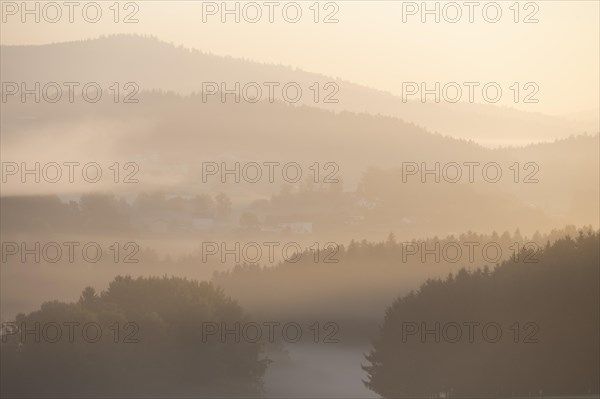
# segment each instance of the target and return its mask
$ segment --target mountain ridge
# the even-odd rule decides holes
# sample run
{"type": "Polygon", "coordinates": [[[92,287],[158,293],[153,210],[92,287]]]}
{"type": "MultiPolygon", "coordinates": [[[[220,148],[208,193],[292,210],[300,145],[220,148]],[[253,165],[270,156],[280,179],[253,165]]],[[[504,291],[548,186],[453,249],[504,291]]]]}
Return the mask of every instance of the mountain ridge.
{"type": "MultiPolygon", "coordinates": [[[[106,83],[123,80],[137,82],[142,90],[170,90],[183,95],[202,91],[202,84],[208,82],[225,83],[230,87],[235,82],[245,83],[252,82],[297,82],[305,92],[298,103],[339,112],[347,111],[395,117],[422,127],[428,130],[457,138],[470,139],[489,147],[496,145],[549,141],[587,132],[593,134],[597,132],[592,123],[584,123],[557,116],[519,110],[512,107],[475,103],[458,103],[454,104],[407,102],[389,92],[350,82],[337,77],[328,76],[281,64],[271,64],[227,56],[217,55],[168,43],[155,38],[136,35],[113,35],[94,39],[39,45],[2,45],[2,71],[6,81],[78,81],[106,83]],[[336,84],[339,89],[334,97],[339,103],[315,103],[308,88],[316,82],[323,85],[330,82],[336,84]],[[163,74],[163,70],[178,70],[178,74],[163,74]],[[46,66],[43,70],[38,69],[41,62],[46,66]]],[[[322,90],[322,96],[332,92],[322,90]]]]}

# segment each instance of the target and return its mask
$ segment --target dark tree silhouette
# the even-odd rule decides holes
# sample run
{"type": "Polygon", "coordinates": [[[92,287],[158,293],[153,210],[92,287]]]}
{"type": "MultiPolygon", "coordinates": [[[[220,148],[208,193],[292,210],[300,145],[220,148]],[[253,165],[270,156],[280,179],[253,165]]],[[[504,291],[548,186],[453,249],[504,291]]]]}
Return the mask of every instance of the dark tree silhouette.
{"type": "MultiPolygon", "coordinates": [[[[576,239],[566,238],[559,240],[539,253],[537,263],[520,263],[514,258],[503,263],[494,270],[461,271],[443,280],[429,280],[418,291],[396,300],[387,312],[378,337],[373,343],[373,349],[367,357],[369,364],[363,367],[368,373],[367,387],[386,398],[437,394],[443,392],[455,397],[540,394],[555,395],[598,394],[600,380],[599,359],[599,234],[591,232],[576,239]],[[462,328],[462,338],[455,343],[456,329],[443,330],[444,326],[478,321],[480,328],[475,330],[474,339],[470,343],[467,328],[462,328]],[[481,333],[481,326],[492,322],[498,323],[502,329],[502,335],[498,342],[488,342],[481,333]],[[424,327],[434,331],[436,322],[440,323],[438,343],[434,333],[423,335],[424,327]],[[418,333],[410,334],[416,328],[418,333]]],[[[494,331],[485,337],[494,341],[496,337],[494,331]]],[[[520,256],[528,256],[525,250],[520,256]]]]}
{"type": "Polygon", "coordinates": [[[21,330],[36,331],[35,324],[40,322],[39,335],[31,333],[24,337],[20,332],[3,336],[1,351],[1,367],[2,397],[27,396],[41,397],[130,396],[138,397],[192,395],[196,397],[222,394],[255,396],[262,391],[262,378],[269,360],[262,359],[260,344],[212,341],[202,342],[202,322],[211,322],[232,324],[246,319],[242,308],[209,283],[177,278],[146,278],[116,277],[106,290],[97,296],[93,288],[85,288],[78,303],[46,302],[39,311],[17,316],[14,324],[21,330]],[[91,327],[87,332],[87,339],[83,339],[82,331],[86,323],[96,323],[101,326],[101,336],[95,343],[97,332],[91,327]],[[50,322],[61,326],[64,335],[59,341],[52,343],[56,335],[53,328],[44,329],[50,322]],[[80,323],[73,327],[73,340],[69,341],[67,328],[64,323],[80,323]]]}

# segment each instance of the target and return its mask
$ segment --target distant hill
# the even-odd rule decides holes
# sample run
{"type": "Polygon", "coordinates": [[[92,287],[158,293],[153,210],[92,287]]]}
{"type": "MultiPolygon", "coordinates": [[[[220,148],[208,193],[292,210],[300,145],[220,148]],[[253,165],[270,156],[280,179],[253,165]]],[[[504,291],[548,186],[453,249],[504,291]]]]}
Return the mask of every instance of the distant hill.
{"type": "Polygon", "coordinates": [[[395,118],[345,112],[336,113],[311,107],[295,107],[281,102],[248,104],[223,104],[214,99],[205,103],[200,95],[184,97],[162,93],[139,93],[139,104],[115,104],[108,100],[94,104],[77,102],[73,104],[24,104],[14,99],[5,104],[2,121],[3,161],[95,161],[110,165],[117,160],[138,162],[140,184],[114,184],[110,178],[102,184],[19,184],[13,179],[4,186],[3,195],[28,194],[78,192],[101,190],[122,193],[126,190],[142,191],[165,190],[171,193],[193,194],[224,191],[237,202],[267,197],[278,192],[283,180],[271,185],[264,178],[260,183],[222,184],[219,178],[202,183],[202,163],[207,162],[258,162],[297,162],[306,169],[315,162],[335,162],[346,191],[360,190],[360,195],[378,204],[381,215],[410,216],[421,213],[420,223],[430,218],[439,227],[442,220],[435,214],[446,212],[443,232],[471,229],[506,228],[540,229],[567,223],[588,224],[598,221],[598,186],[592,183],[599,180],[598,152],[598,136],[583,136],[520,148],[488,149],[474,143],[430,133],[414,125],[395,118]],[[437,164],[477,162],[481,165],[496,162],[504,175],[498,183],[484,182],[481,166],[477,170],[474,183],[469,183],[467,167],[462,166],[462,179],[456,184],[442,179],[436,184],[431,176],[426,184],[421,184],[421,175],[414,176],[408,183],[403,182],[401,169],[407,161],[432,169],[437,164]],[[524,177],[534,172],[537,183],[524,183],[524,177]],[[514,168],[516,162],[520,171],[516,184],[514,168]],[[530,162],[533,168],[524,169],[530,162]]]}
{"type": "Polygon", "coordinates": [[[598,119],[556,117],[486,104],[405,102],[392,94],[334,78],[285,66],[264,64],[228,57],[217,56],[172,45],[153,38],[127,35],[119,35],[86,41],[30,46],[1,46],[2,81],[22,81],[35,82],[61,81],[98,82],[107,87],[114,82],[135,82],[144,90],[158,89],[185,94],[202,91],[202,82],[229,82],[229,87],[233,87],[233,82],[239,82],[243,85],[248,82],[297,82],[305,91],[298,104],[312,105],[331,110],[361,112],[397,117],[432,131],[458,138],[472,139],[487,145],[546,141],[578,134],[598,132],[598,119]],[[332,98],[338,99],[339,103],[323,103],[323,97],[336,91],[331,87],[325,88],[325,82],[334,82],[340,89],[332,98]],[[320,100],[316,105],[309,87],[316,82],[320,82],[320,100]]]}

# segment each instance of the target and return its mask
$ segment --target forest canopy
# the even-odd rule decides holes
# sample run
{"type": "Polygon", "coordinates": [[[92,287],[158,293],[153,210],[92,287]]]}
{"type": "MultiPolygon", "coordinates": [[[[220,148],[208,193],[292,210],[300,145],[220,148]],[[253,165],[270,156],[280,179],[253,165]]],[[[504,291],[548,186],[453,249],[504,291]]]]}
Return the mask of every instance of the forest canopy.
{"type": "Polygon", "coordinates": [[[91,287],[86,288],[77,303],[45,302],[39,310],[26,315],[20,314],[10,326],[18,326],[19,333],[3,331],[1,349],[2,381],[2,396],[45,396],[48,392],[65,397],[131,395],[190,395],[213,396],[221,393],[256,396],[262,389],[262,379],[269,360],[263,359],[261,345],[243,342],[206,345],[201,338],[202,322],[235,323],[246,319],[243,309],[212,284],[179,278],[155,277],[136,279],[118,276],[110,284],[107,290],[98,295],[91,287]],[[56,326],[62,329],[62,337],[57,340],[56,326]],[[83,328],[90,325],[100,326],[99,330],[92,328],[83,328]]]}
{"type": "Polygon", "coordinates": [[[366,386],[386,398],[445,393],[453,396],[504,395],[525,395],[598,394],[600,380],[598,335],[600,310],[599,289],[599,234],[590,232],[574,239],[567,237],[540,251],[538,263],[518,263],[514,258],[504,262],[491,271],[486,268],[473,271],[462,270],[444,279],[429,280],[417,291],[398,299],[387,309],[384,322],[367,358],[369,364],[363,367],[368,373],[366,386]],[[502,329],[500,338],[497,329],[486,336],[481,330],[487,323],[495,323],[502,329]],[[475,323],[472,336],[468,334],[468,323],[475,323]],[[460,339],[458,329],[463,330],[460,339]]]}

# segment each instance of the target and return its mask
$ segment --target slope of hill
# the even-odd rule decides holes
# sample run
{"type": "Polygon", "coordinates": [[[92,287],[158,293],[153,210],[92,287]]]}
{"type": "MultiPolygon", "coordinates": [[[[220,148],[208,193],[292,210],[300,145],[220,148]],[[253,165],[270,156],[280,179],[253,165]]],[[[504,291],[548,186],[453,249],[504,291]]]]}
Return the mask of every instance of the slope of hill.
{"type": "Polygon", "coordinates": [[[261,198],[277,192],[285,182],[280,176],[274,185],[263,178],[259,183],[224,183],[218,178],[203,182],[202,162],[225,162],[230,169],[235,162],[297,162],[306,169],[316,162],[333,162],[339,169],[338,176],[343,178],[346,192],[359,190],[364,199],[382,204],[381,210],[394,215],[399,209],[410,213],[430,212],[428,218],[436,220],[435,214],[446,210],[467,223],[449,225],[442,232],[471,229],[502,228],[540,229],[566,223],[586,224],[598,221],[598,187],[589,182],[598,181],[598,136],[581,136],[551,143],[523,147],[491,150],[474,143],[430,133],[416,126],[391,117],[349,113],[335,113],[311,107],[297,107],[282,103],[224,104],[216,100],[204,102],[200,96],[181,97],[173,94],[140,93],[138,104],[114,104],[109,99],[98,103],[48,104],[24,104],[14,99],[5,104],[2,122],[3,161],[20,162],[96,161],[108,166],[119,160],[136,162],[139,167],[140,184],[114,184],[111,179],[95,184],[21,184],[14,175],[3,189],[3,195],[42,193],[46,190],[81,193],[90,190],[106,190],[116,192],[166,190],[172,193],[228,192],[232,197],[261,198]],[[493,164],[500,168],[501,178],[494,182],[483,175],[483,166],[493,164]],[[454,181],[441,172],[446,165],[459,164],[461,179],[454,181]],[[511,224],[498,226],[485,222],[482,215],[496,215],[500,222],[511,224]],[[421,170],[403,181],[408,163],[421,170]],[[479,163],[471,182],[466,163],[479,163]],[[424,176],[425,169],[434,170],[438,164],[437,176],[424,176]],[[65,159],[65,149],[71,154],[74,159],[65,159]],[[463,205],[462,212],[449,211],[463,205]],[[502,207],[492,199],[504,200],[502,207]],[[538,216],[546,213],[546,223],[538,216]],[[524,215],[539,214],[530,219],[524,215]]]}
{"type": "MultiPolygon", "coordinates": [[[[430,130],[454,137],[477,140],[483,144],[500,144],[545,141],[585,132],[593,134],[598,131],[598,121],[577,120],[521,111],[511,108],[475,103],[424,103],[413,100],[406,102],[388,93],[331,77],[279,65],[262,64],[239,59],[212,55],[161,42],[156,39],[137,36],[116,35],[87,41],[31,46],[1,46],[2,56],[0,64],[4,81],[23,82],[99,82],[106,88],[114,82],[135,82],[144,90],[160,89],[185,94],[202,91],[203,82],[227,82],[227,88],[233,88],[236,81],[243,85],[250,82],[279,82],[282,86],[290,82],[297,82],[304,92],[298,104],[312,105],[335,111],[363,112],[398,117],[430,130]],[[316,82],[320,82],[320,97],[316,104],[310,87],[316,82]],[[323,102],[329,94],[330,100],[337,99],[337,103],[323,102]],[[325,87],[326,82],[334,82],[336,86],[325,87]],[[164,71],[177,71],[177,73],[164,73],[164,71]]],[[[263,98],[267,96],[268,89],[264,88],[263,98]]]]}
{"type": "Polygon", "coordinates": [[[444,392],[454,397],[522,396],[531,395],[565,396],[599,394],[599,370],[598,347],[600,303],[599,280],[599,234],[590,232],[574,238],[566,237],[540,251],[538,263],[523,264],[510,259],[494,270],[462,271],[444,280],[430,280],[416,292],[398,299],[387,309],[385,319],[368,360],[370,364],[365,367],[369,375],[367,386],[385,398],[418,397],[444,392]],[[472,323],[470,333],[465,324],[472,323]]]}

